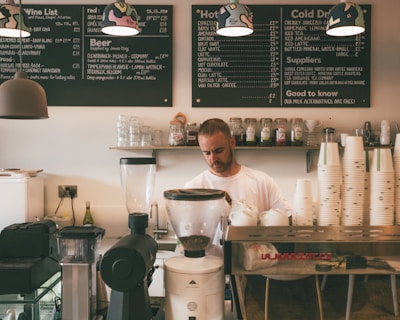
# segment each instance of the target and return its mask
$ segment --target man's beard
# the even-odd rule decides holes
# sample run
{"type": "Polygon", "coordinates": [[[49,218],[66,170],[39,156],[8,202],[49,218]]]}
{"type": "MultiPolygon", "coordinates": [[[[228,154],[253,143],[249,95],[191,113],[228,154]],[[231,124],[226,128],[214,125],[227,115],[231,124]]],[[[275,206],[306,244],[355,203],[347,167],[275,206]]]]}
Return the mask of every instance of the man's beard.
{"type": "Polygon", "coordinates": [[[231,165],[232,164],[233,154],[232,150],[231,149],[230,155],[226,162],[216,161],[213,162],[210,167],[211,167],[212,170],[218,173],[222,173],[226,171],[231,165]]]}

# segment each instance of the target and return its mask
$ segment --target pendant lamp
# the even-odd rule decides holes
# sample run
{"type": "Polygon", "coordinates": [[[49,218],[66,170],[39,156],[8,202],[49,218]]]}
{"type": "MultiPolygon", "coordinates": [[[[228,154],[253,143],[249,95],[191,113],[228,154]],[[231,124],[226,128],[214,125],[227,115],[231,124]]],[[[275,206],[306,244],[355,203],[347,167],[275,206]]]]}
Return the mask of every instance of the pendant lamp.
{"type": "Polygon", "coordinates": [[[327,19],[327,26],[326,33],[331,36],[351,36],[359,34],[365,31],[365,24],[363,12],[360,6],[354,3],[347,0],[341,0],[341,3],[338,4],[330,9],[327,19]]]}
{"type": "MultiPolygon", "coordinates": [[[[48,118],[47,103],[46,93],[40,84],[28,78],[26,73],[22,71],[22,30],[20,30],[19,44],[20,46],[19,50],[20,70],[16,72],[14,79],[8,80],[4,82],[0,85],[0,118],[13,119],[41,119],[48,118]]],[[[20,21],[19,25],[21,26],[22,15],[19,15],[20,21]]],[[[19,7],[21,12],[23,13],[20,1],[19,7]]]]}
{"type": "Polygon", "coordinates": [[[121,36],[130,36],[137,35],[140,31],[138,23],[138,16],[137,12],[134,7],[128,4],[123,0],[119,0],[111,4],[106,7],[103,13],[102,32],[110,35],[121,36]]]}
{"type": "Polygon", "coordinates": [[[5,4],[0,4],[0,36],[17,38],[21,36],[22,37],[30,37],[30,28],[26,25],[27,19],[27,14],[16,5],[15,6],[14,0],[7,0],[5,4]]]}
{"type": "Polygon", "coordinates": [[[253,33],[253,18],[251,12],[247,6],[239,3],[238,0],[232,0],[226,5],[221,7],[218,13],[218,21],[216,34],[224,36],[231,37],[247,36],[253,33]]]}

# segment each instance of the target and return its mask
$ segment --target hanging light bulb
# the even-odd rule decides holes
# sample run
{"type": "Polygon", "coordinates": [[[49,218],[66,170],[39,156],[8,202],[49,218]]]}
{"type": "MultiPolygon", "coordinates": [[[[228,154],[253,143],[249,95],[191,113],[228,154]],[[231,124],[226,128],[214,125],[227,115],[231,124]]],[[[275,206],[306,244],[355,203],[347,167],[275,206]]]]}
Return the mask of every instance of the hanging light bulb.
{"type": "Polygon", "coordinates": [[[253,29],[252,13],[247,6],[239,3],[238,0],[232,0],[226,5],[221,7],[218,13],[218,22],[217,29],[216,33],[223,36],[234,37],[242,36],[246,36],[252,34],[254,30],[253,29]]]}
{"type": "Polygon", "coordinates": [[[15,6],[14,0],[7,0],[5,4],[0,4],[0,36],[17,38],[21,36],[22,37],[30,37],[30,28],[26,25],[27,19],[27,14],[16,5],[15,6]]]}
{"type": "Polygon", "coordinates": [[[111,4],[106,7],[103,13],[102,32],[110,35],[121,36],[130,36],[137,35],[140,31],[138,24],[138,16],[137,12],[134,7],[128,4],[123,0],[119,0],[111,4]]]}
{"type": "Polygon", "coordinates": [[[328,14],[327,21],[327,26],[326,33],[331,36],[351,36],[359,34],[365,31],[365,24],[363,12],[360,6],[354,3],[347,0],[341,0],[341,3],[337,4],[336,6],[332,7],[328,14]]]}
{"type": "MultiPolygon", "coordinates": [[[[0,85],[0,118],[15,119],[39,119],[48,118],[47,103],[46,93],[40,84],[28,78],[26,73],[22,71],[22,29],[20,29],[19,43],[20,49],[19,47],[20,70],[16,72],[14,79],[7,80],[0,85]]],[[[20,20],[18,25],[22,27],[22,15],[18,15],[20,20]]],[[[20,12],[23,12],[21,2],[19,5],[20,12]]]]}

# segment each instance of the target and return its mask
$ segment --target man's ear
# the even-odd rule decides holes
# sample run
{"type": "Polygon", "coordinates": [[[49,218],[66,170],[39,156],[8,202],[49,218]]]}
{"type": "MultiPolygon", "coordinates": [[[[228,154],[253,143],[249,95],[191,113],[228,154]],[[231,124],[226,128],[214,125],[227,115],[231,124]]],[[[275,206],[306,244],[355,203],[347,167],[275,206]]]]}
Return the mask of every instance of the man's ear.
{"type": "Polygon", "coordinates": [[[236,140],[234,136],[230,136],[232,137],[229,139],[231,139],[230,143],[232,148],[234,149],[236,146],[236,140]]]}

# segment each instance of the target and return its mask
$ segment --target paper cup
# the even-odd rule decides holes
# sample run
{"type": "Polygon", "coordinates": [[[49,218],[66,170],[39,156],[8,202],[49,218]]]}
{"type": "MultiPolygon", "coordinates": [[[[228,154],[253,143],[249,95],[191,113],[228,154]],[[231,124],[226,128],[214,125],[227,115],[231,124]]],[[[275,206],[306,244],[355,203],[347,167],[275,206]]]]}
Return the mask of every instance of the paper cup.
{"type": "Polygon", "coordinates": [[[363,159],[365,158],[363,141],[363,137],[359,136],[347,136],[346,139],[346,145],[344,149],[343,158],[344,159],[363,159]]]}
{"type": "Polygon", "coordinates": [[[340,165],[339,153],[338,148],[338,144],[329,142],[327,143],[321,143],[318,165],[340,165]]]}

